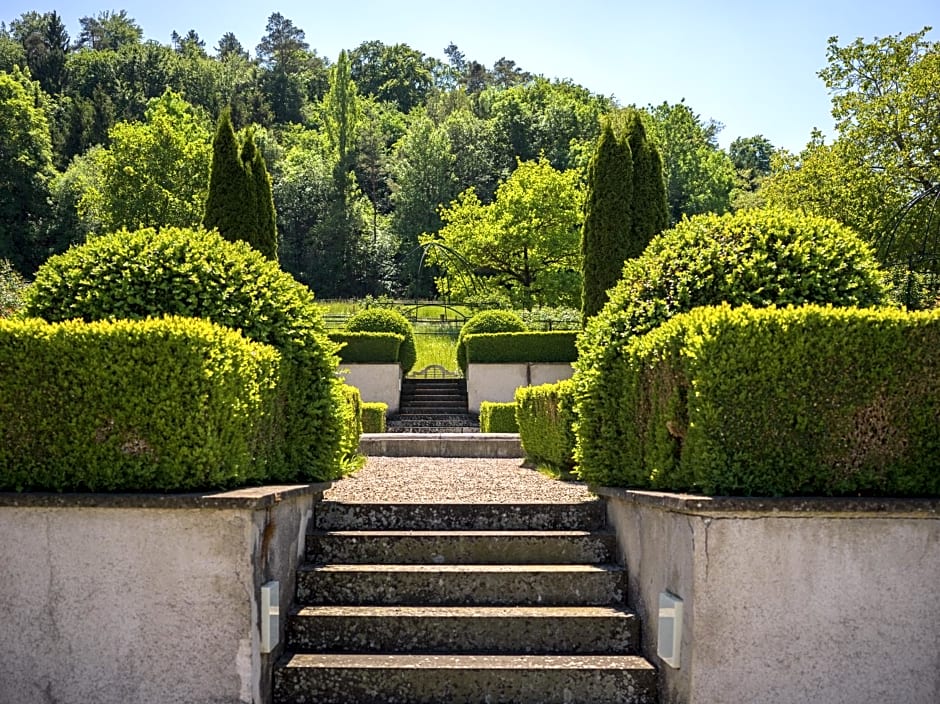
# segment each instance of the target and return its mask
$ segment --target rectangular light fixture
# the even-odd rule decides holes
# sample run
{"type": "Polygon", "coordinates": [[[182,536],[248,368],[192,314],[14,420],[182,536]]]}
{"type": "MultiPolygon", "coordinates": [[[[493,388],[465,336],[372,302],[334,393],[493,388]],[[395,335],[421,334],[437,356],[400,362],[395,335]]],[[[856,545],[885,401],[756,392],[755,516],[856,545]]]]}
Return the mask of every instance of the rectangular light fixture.
{"type": "Polygon", "coordinates": [[[658,656],[667,664],[677,670],[680,666],[680,648],[682,628],[683,606],[682,599],[668,592],[662,592],[659,596],[657,651],[658,656]]]}
{"type": "Polygon", "coordinates": [[[261,653],[270,653],[279,644],[279,582],[273,581],[264,584],[261,588],[261,653]]]}

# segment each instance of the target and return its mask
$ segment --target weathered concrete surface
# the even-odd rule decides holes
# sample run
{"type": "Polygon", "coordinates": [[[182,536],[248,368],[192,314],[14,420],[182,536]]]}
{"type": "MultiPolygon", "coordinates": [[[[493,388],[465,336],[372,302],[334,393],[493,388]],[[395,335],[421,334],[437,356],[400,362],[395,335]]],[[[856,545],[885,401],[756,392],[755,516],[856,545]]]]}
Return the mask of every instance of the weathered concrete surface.
{"type": "Polygon", "coordinates": [[[656,672],[643,658],[629,656],[501,655],[308,655],[294,655],[275,676],[275,697],[280,704],[307,704],[314,701],[323,704],[387,704],[391,701],[409,702],[413,704],[480,704],[569,704],[577,702],[603,702],[613,704],[653,704],[657,701],[656,672]]]}
{"type": "Polygon", "coordinates": [[[621,566],[609,564],[518,564],[496,565],[466,564],[321,564],[303,566],[298,570],[297,601],[307,605],[328,604],[376,605],[381,604],[416,605],[568,605],[576,598],[578,604],[597,605],[623,603],[626,574],[621,566]]]}
{"type": "Polygon", "coordinates": [[[311,534],[308,538],[308,558],[315,561],[354,564],[373,563],[393,561],[400,564],[502,564],[525,563],[561,564],[575,562],[595,564],[612,560],[616,552],[616,539],[613,534],[582,531],[513,531],[337,531],[311,534]]]}
{"type": "Polygon", "coordinates": [[[457,433],[440,432],[436,433],[386,433],[362,434],[360,438],[359,451],[366,456],[464,458],[521,458],[525,457],[518,433],[457,433]]]}
{"type": "Polygon", "coordinates": [[[516,388],[554,382],[571,377],[573,373],[572,364],[538,363],[471,364],[467,368],[466,376],[467,382],[468,404],[470,412],[478,414],[482,401],[497,402],[514,402],[516,388]]]}
{"type": "Polygon", "coordinates": [[[69,506],[69,495],[4,495],[0,501],[0,565],[0,618],[4,643],[0,651],[0,702],[35,704],[235,703],[268,701],[265,680],[278,653],[261,656],[258,605],[261,584],[274,578],[281,582],[281,613],[289,607],[296,567],[302,557],[306,527],[314,499],[322,494],[323,486],[256,489],[224,494],[167,497],[164,507],[144,508],[160,502],[154,497],[75,495],[75,506],[69,506]]]}
{"type": "Polygon", "coordinates": [[[388,414],[397,413],[399,409],[402,377],[402,370],[401,365],[397,364],[340,364],[340,374],[345,377],[345,383],[359,389],[362,401],[369,402],[380,402],[388,404],[388,414]]]}
{"type": "Polygon", "coordinates": [[[644,653],[660,666],[664,704],[730,704],[739,702],[857,704],[936,704],[940,699],[940,516],[940,500],[778,499],[709,498],[597,489],[609,497],[608,515],[618,534],[628,575],[628,599],[642,620],[644,653]],[[680,669],[672,669],[656,658],[658,594],[667,589],[683,599],[685,604],[680,669]]]}

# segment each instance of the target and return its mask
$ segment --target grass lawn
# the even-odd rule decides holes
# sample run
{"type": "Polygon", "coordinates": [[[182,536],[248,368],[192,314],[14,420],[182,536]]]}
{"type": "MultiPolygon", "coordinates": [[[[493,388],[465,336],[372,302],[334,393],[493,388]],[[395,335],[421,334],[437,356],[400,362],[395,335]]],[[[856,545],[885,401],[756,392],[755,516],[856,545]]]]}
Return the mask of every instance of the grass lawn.
{"type": "Polygon", "coordinates": [[[414,336],[417,353],[417,361],[414,367],[414,371],[419,371],[430,365],[440,365],[450,371],[456,371],[458,368],[456,360],[456,333],[452,335],[446,334],[437,334],[419,333],[414,336]]]}

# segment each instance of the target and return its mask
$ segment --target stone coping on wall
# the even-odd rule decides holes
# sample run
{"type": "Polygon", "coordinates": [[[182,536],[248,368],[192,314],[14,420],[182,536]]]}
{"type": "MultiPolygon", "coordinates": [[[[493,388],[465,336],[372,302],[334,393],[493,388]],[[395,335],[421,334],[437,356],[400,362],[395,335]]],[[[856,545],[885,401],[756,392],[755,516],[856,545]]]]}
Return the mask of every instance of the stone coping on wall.
{"type": "Polygon", "coordinates": [[[689,494],[633,490],[620,488],[592,486],[591,491],[603,498],[682,514],[709,516],[725,516],[734,515],[742,518],[775,517],[807,517],[852,518],[860,516],[871,517],[940,518],[940,498],[846,497],[762,497],[708,496],[689,494]]]}
{"type": "Polygon", "coordinates": [[[249,487],[222,492],[202,492],[171,494],[149,493],[100,493],[0,492],[0,507],[100,508],[189,509],[247,509],[251,510],[262,509],[275,505],[286,499],[313,495],[315,500],[321,498],[324,491],[330,487],[331,482],[298,485],[272,485],[249,487]]]}

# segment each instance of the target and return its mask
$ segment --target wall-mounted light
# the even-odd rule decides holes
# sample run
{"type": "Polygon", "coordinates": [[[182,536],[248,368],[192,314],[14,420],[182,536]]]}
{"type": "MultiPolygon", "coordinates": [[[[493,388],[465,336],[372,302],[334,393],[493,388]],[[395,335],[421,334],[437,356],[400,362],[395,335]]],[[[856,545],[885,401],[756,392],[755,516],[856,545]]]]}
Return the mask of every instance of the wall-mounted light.
{"type": "Polygon", "coordinates": [[[657,651],[658,656],[667,664],[677,670],[680,666],[680,648],[683,612],[683,603],[682,599],[668,592],[662,592],[659,596],[657,651]]]}
{"type": "Polygon", "coordinates": [[[269,653],[279,644],[279,582],[271,581],[261,586],[261,653],[269,653]]]}

